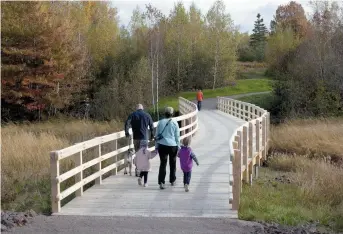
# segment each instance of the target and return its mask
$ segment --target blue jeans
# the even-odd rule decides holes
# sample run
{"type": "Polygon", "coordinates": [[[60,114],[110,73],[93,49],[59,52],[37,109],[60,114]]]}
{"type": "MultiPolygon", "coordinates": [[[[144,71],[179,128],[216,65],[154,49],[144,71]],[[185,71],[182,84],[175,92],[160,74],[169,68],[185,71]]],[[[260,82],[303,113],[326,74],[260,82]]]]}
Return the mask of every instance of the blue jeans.
{"type": "Polygon", "coordinates": [[[201,106],[202,102],[200,101],[198,101],[197,105],[199,112],[201,110],[201,106]]]}
{"type": "Polygon", "coordinates": [[[191,176],[191,171],[187,172],[184,172],[184,176],[183,180],[184,184],[190,185],[188,184],[190,184],[191,176]]]}

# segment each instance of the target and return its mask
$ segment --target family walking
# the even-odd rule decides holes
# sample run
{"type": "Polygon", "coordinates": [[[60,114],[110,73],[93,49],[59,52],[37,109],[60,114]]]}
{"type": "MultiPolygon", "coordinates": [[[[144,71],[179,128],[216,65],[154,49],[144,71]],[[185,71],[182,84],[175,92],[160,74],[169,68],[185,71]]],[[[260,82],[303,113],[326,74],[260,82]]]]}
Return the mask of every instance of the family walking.
{"type": "Polygon", "coordinates": [[[183,138],[182,145],[180,143],[180,130],[177,122],[172,118],[174,113],[173,107],[167,107],[165,110],[165,118],[160,120],[157,125],[155,137],[153,133],[153,122],[151,116],[147,113],[143,111],[143,106],[139,103],[137,106],[137,110],[129,116],[125,124],[125,133],[128,138],[130,136],[129,131],[130,125],[132,129],[134,145],[136,153],[135,161],[136,169],[140,172],[135,176],[138,176],[138,184],[147,187],[148,185],[148,174],[151,169],[150,160],[158,154],[160,159],[158,178],[159,189],[165,189],[165,184],[166,170],[168,159],[169,157],[169,168],[170,166],[169,181],[171,186],[175,186],[176,176],[176,161],[178,156],[180,161],[180,166],[184,175],[183,181],[185,190],[188,193],[193,163],[194,160],[198,166],[199,163],[195,155],[190,147],[191,139],[190,137],[183,138]],[[155,140],[155,151],[148,151],[148,126],[150,131],[150,140],[155,140]]]}

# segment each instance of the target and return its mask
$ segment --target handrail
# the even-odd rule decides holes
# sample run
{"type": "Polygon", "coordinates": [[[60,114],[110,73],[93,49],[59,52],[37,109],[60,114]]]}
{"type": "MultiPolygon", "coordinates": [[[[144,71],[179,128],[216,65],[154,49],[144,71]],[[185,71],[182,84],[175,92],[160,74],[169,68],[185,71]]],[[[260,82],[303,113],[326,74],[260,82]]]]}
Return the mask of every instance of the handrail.
{"type": "Polygon", "coordinates": [[[258,167],[255,166],[261,166],[261,160],[266,160],[269,143],[270,113],[262,108],[252,104],[224,97],[217,97],[217,109],[223,112],[243,120],[247,122],[237,128],[230,139],[230,159],[232,163],[232,173],[230,170],[230,185],[232,185],[232,190],[229,195],[233,210],[238,210],[239,206],[241,189],[242,189],[242,180],[247,183],[252,183],[252,176],[254,166],[255,168],[255,176],[257,177],[258,167]]]}
{"type": "MultiPolygon", "coordinates": [[[[119,166],[123,165],[125,163],[125,159],[118,160],[117,156],[122,153],[126,152],[131,147],[133,147],[133,140],[131,139],[130,143],[124,147],[118,148],[118,140],[125,139],[125,131],[118,132],[94,138],[90,140],[75,144],[66,148],[59,150],[50,152],[51,182],[51,191],[52,213],[58,213],[61,209],[61,201],[73,193],[77,196],[83,196],[83,186],[95,180],[95,184],[102,184],[102,177],[104,174],[114,170],[114,174],[117,174],[119,166]],[[60,175],[60,162],[67,158],[72,159],[76,166],[60,175]],[[83,151],[90,149],[98,146],[98,155],[86,162],[83,162],[83,151]],[[105,154],[102,154],[102,144],[114,142],[115,150],[105,154]],[[61,192],[61,183],[72,177],[75,178],[75,184],[61,192]],[[96,172],[85,178],[83,176],[83,170],[96,166],[96,172]],[[115,157],[115,162],[103,168],[102,163],[103,161],[115,157]]],[[[181,121],[180,134],[180,140],[188,136],[194,136],[198,129],[197,106],[196,104],[179,96],[179,110],[182,115],[178,117],[172,118],[176,121],[181,121]]],[[[155,129],[157,126],[158,122],[153,123],[155,129]]],[[[151,150],[155,150],[155,146],[148,148],[151,150]]],[[[132,128],[128,131],[132,134],[132,128]]]]}

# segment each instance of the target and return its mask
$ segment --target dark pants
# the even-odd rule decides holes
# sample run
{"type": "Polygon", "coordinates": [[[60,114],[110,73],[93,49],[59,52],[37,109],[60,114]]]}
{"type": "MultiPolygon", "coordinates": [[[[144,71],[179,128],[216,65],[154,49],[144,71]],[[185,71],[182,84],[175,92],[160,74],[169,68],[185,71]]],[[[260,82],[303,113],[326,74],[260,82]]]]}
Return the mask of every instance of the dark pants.
{"type": "Polygon", "coordinates": [[[183,178],[184,184],[190,185],[188,184],[190,184],[191,176],[191,171],[187,172],[184,172],[184,180],[183,178]]]}
{"type": "Polygon", "coordinates": [[[139,139],[135,139],[133,140],[135,152],[139,152],[138,151],[140,148],[140,144],[141,140],[139,139]]]}
{"type": "Polygon", "coordinates": [[[170,183],[171,183],[175,182],[176,178],[176,157],[178,149],[178,147],[176,146],[171,146],[161,145],[161,143],[158,147],[158,151],[160,159],[160,163],[158,179],[158,184],[165,184],[166,169],[168,157],[169,154],[170,177],[169,178],[170,183]]]}
{"type": "Polygon", "coordinates": [[[144,184],[146,184],[148,179],[148,171],[141,171],[140,174],[140,178],[143,178],[144,176],[144,184]]]}
{"type": "Polygon", "coordinates": [[[201,107],[202,101],[198,101],[197,105],[199,112],[201,109],[201,107]]]}

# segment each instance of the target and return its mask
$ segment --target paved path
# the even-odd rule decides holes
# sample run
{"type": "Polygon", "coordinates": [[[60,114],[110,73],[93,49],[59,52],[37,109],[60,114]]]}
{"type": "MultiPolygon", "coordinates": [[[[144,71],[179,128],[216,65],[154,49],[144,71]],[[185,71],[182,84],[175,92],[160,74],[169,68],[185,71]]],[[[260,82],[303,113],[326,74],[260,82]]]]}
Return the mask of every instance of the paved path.
{"type": "Polygon", "coordinates": [[[264,232],[262,226],[258,223],[242,221],[236,219],[214,218],[176,218],[128,217],[98,217],[76,216],[39,216],[34,219],[33,223],[23,227],[17,227],[11,232],[17,234],[101,234],[184,234],[245,234],[254,233],[263,234],[264,232]]]}

